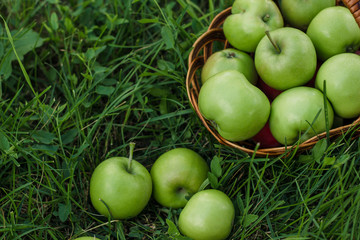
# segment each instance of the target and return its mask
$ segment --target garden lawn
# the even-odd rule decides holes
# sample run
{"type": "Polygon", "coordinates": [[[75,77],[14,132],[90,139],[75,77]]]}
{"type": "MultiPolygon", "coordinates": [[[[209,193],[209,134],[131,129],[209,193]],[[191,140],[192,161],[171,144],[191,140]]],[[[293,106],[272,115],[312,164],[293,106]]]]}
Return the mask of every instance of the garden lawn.
{"type": "Polygon", "coordinates": [[[136,142],[134,158],[149,169],[154,161],[166,151],[179,147],[187,147],[199,153],[211,166],[210,180],[205,187],[223,190],[233,201],[236,211],[236,219],[229,239],[360,239],[360,140],[351,140],[351,133],[330,141],[320,141],[312,150],[288,157],[258,158],[219,144],[204,127],[191,107],[186,94],[185,81],[187,69],[187,58],[193,43],[206,29],[213,17],[233,2],[226,0],[160,0],[68,0],[1,0],[0,5],[0,234],[0,239],[72,239],[82,236],[95,236],[100,239],[185,239],[177,230],[179,211],[162,207],[152,199],[142,213],[134,218],[122,221],[109,219],[98,214],[91,204],[89,196],[89,181],[94,168],[105,159],[116,156],[128,156],[129,142],[136,142]]]}

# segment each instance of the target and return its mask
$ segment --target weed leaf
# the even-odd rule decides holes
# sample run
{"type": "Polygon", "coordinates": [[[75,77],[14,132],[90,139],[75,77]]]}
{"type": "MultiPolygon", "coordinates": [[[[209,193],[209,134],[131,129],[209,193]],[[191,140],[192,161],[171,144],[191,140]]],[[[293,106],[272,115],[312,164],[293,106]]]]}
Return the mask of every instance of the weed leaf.
{"type": "Polygon", "coordinates": [[[56,13],[54,11],[51,15],[50,19],[50,23],[53,30],[57,31],[59,27],[58,21],[58,17],[56,13]]]}
{"type": "Polygon", "coordinates": [[[208,172],[208,177],[210,184],[213,189],[217,189],[219,186],[218,177],[217,179],[216,175],[211,172],[208,172]]]}
{"type": "Polygon", "coordinates": [[[335,161],[335,160],[333,161],[335,162],[334,166],[336,168],[338,168],[343,165],[351,158],[350,154],[346,154],[342,155],[338,158],[336,162],[335,161]]]}
{"type": "Polygon", "coordinates": [[[166,219],[166,222],[168,226],[168,234],[173,237],[178,236],[180,236],[181,235],[179,231],[174,223],[174,222],[169,219],[166,219]]]}
{"type": "Polygon", "coordinates": [[[0,133],[0,150],[6,151],[9,150],[10,146],[10,145],[6,137],[3,133],[0,133]]]}
{"type": "Polygon", "coordinates": [[[78,134],[78,130],[76,128],[72,128],[74,129],[71,129],[67,131],[62,135],[61,136],[61,140],[64,145],[68,144],[74,141],[74,140],[77,136],[78,134]]]}
{"type": "Polygon", "coordinates": [[[34,139],[39,142],[44,144],[48,144],[52,143],[55,138],[55,135],[52,133],[42,130],[35,130],[32,135],[33,139],[34,139]]]}
{"type": "Polygon", "coordinates": [[[61,222],[65,222],[66,221],[68,217],[71,212],[71,204],[67,203],[69,204],[61,204],[61,203],[57,206],[59,206],[58,212],[58,216],[61,222]]]}
{"type": "Polygon", "coordinates": [[[96,88],[96,93],[100,95],[104,95],[109,96],[115,91],[115,88],[111,86],[98,85],[96,88]]]}
{"type": "Polygon", "coordinates": [[[222,158],[217,156],[215,156],[212,160],[210,164],[211,171],[217,178],[221,177],[222,173],[221,162],[222,158]]]}
{"type": "Polygon", "coordinates": [[[147,19],[149,18],[144,18],[137,21],[142,24],[154,23],[158,23],[159,21],[159,19],[157,18],[147,19]]]}
{"type": "MultiPolygon", "coordinates": [[[[22,60],[25,54],[31,51],[35,48],[42,46],[44,39],[42,39],[38,33],[30,29],[24,29],[20,31],[16,30],[10,32],[13,37],[13,43],[20,60],[22,60]]],[[[11,76],[12,70],[11,62],[17,59],[12,47],[10,46],[4,50],[4,54],[0,63],[0,74],[4,75],[4,80],[11,76]]]]}
{"type": "Polygon", "coordinates": [[[315,161],[320,164],[320,162],[327,148],[327,142],[325,138],[319,140],[315,145],[312,150],[312,154],[314,158],[315,161]]]}
{"type": "Polygon", "coordinates": [[[323,166],[327,166],[332,165],[335,163],[336,157],[332,156],[334,157],[330,157],[326,156],[325,158],[324,156],[323,162],[323,166]]]}
{"type": "Polygon", "coordinates": [[[243,222],[244,227],[248,227],[250,225],[258,219],[258,215],[252,214],[247,214],[244,219],[244,224],[243,222]]]}
{"type": "Polygon", "coordinates": [[[174,46],[175,42],[174,37],[169,27],[167,26],[163,26],[165,27],[162,27],[161,31],[161,35],[166,45],[166,49],[170,49],[174,48],[174,46]]]}
{"type": "Polygon", "coordinates": [[[174,223],[174,222],[167,218],[166,221],[166,222],[168,226],[168,230],[167,232],[170,238],[170,239],[181,240],[192,240],[189,238],[181,235],[181,234],[178,229],[174,223]]]}

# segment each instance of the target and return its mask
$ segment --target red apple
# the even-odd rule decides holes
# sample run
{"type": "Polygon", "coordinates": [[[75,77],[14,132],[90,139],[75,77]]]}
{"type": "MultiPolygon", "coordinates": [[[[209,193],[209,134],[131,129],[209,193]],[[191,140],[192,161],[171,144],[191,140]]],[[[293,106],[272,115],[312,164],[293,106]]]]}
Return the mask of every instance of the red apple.
{"type": "Polygon", "coordinates": [[[271,103],[275,98],[275,97],[279,95],[282,91],[280,90],[275,89],[266,84],[262,79],[259,79],[257,85],[258,88],[263,91],[268,98],[271,103]]]}
{"type": "Polygon", "coordinates": [[[260,148],[269,148],[276,147],[280,146],[280,144],[273,136],[270,130],[269,123],[267,122],[260,132],[251,139],[257,143],[260,143],[260,148]]]}

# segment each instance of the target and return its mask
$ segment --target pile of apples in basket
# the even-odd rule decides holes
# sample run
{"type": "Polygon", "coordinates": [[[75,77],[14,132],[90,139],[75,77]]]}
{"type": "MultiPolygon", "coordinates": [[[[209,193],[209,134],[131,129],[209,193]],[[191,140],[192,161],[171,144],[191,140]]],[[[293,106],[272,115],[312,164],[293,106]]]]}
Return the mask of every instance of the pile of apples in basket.
{"type": "Polygon", "coordinates": [[[278,0],[278,4],[271,0],[235,0],[232,6],[231,13],[223,22],[223,32],[231,48],[216,51],[207,59],[201,71],[201,87],[198,98],[198,106],[202,115],[213,123],[219,133],[224,139],[236,142],[251,139],[256,140],[267,127],[273,137],[263,141],[261,147],[272,147],[293,144],[299,140],[304,141],[331,128],[342,125],[344,121],[356,119],[360,114],[360,27],[347,7],[337,5],[335,0],[299,1],[278,0]]]}

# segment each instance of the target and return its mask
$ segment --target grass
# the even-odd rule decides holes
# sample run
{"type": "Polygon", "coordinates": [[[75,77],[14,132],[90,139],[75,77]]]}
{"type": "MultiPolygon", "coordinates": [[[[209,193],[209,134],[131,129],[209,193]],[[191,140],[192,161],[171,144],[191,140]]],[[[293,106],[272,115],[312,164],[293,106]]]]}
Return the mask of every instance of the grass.
{"type": "Polygon", "coordinates": [[[161,207],[153,199],[139,216],[125,221],[109,220],[97,214],[89,199],[89,180],[94,169],[101,161],[113,156],[127,156],[129,142],[136,142],[134,158],[150,169],[152,163],[165,151],[178,147],[187,147],[196,151],[212,164],[213,177],[209,186],[225,191],[233,200],[237,213],[230,239],[360,239],[360,138],[352,139],[350,134],[331,140],[330,146],[321,141],[311,150],[300,155],[274,158],[257,158],[218,144],[206,130],[190,107],[185,88],[185,78],[187,70],[187,58],[193,42],[207,27],[212,18],[221,10],[230,5],[230,1],[138,0],[77,0],[63,1],[55,0],[39,1],[3,0],[0,4],[0,95],[0,239],[68,239],[86,235],[106,239],[184,239],[175,228],[180,211],[161,207]]]}

